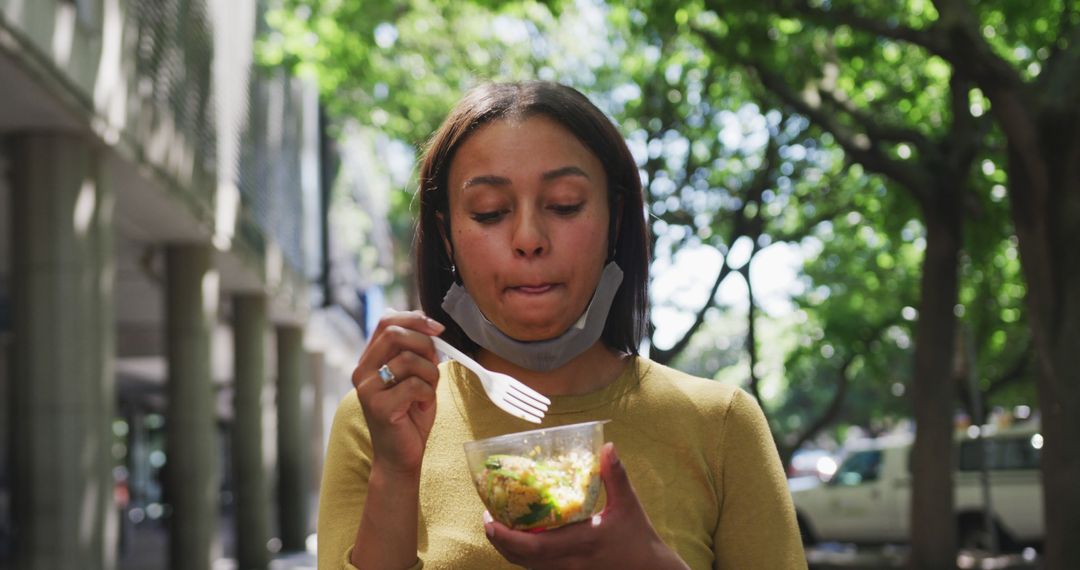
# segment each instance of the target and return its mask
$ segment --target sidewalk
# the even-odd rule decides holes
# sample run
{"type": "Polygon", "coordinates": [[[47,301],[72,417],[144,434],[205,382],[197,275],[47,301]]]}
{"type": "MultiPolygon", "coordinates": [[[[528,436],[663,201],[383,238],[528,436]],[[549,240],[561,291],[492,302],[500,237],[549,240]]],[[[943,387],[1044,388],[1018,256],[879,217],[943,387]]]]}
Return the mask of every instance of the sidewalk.
{"type": "MultiPolygon", "coordinates": [[[[810,570],[877,570],[906,568],[907,546],[890,545],[882,547],[860,548],[844,544],[830,543],[808,548],[806,552],[810,570]]],[[[130,535],[127,550],[120,559],[119,570],[167,570],[167,534],[162,526],[142,525],[130,535]]],[[[958,569],[1005,570],[1037,569],[1041,567],[1038,555],[1033,550],[1020,554],[1013,554],[993,556],[963,550],[957,557],[958,569]]],[[[316,570],[317,565],[315,552],[301,552],[276,554],[270,565],[270,570],[316,570]]],[[[233,533],[230,526],[219,530],[219,549],[224,553],[215,559],[212,570],[239,570],[233,557],[233,533]]]]}
{"type": "MultiPolygon", "coordinates": [[[[831,543],[808,548],[806,552],[810,570],[876,570],[905,568],[909,549],[907,546],[889,545],[882,547],[855,548],[854,546],[831,543]]],[[[1005,554],[993,556],[986,553],[962,550],[957,557],[957,567],[961,569],[1002,570],[1039,569],[1041,565],[1037,553],[1031,548],[1020,554],[1005,554]]]]}
{"type": "MultiPolygon", "coordinates": [[[[166,529],[160,525],[145,524],[129,527],[130,533],[126,539],[127,543],[124,551],[120,553],[118,570],[166,570],[168,566],[168,542],[166,529]]],[[[315,552],[291,552],[274,555],[269,570],[316,570],[317,564],[315,552]]],[[[234,556],[232,527],[219,528],[217,550],[224,552],[215,558],[212,565],[212,570],[238,570],[234,556]]]]}

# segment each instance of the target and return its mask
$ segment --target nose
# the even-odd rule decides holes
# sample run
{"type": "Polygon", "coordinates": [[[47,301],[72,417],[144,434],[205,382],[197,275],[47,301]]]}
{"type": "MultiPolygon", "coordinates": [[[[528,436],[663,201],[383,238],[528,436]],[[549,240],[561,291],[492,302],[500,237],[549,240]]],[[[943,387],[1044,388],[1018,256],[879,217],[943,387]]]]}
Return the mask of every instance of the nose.
{"type": "Polygon", "coordinates": [[[512,246],[516,257],[523,258],[529,258],[538,257],[546,253],[550,248],[548,235],[543,223],[538,216],[525,212],[519,217],[518,222],[515,226],[512,238],[512,246]]]}

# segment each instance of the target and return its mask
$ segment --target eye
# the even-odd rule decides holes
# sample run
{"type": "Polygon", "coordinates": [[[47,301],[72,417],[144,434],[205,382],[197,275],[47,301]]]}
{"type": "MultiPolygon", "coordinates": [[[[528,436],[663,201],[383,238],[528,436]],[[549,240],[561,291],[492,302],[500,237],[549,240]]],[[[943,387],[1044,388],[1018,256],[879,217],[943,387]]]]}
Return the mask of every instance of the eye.
{"type": "Polygon", "coordinates": [[[471,218],[475,221],[482,224],[491,224],[498,221],[505,214],[506,210],[495,210],[497,211],[483,212],[478,212],[471,214],[471,218]]]}
{"type": "Polygon", "coordinates": [[[568,204],[554,205],[550,206],[550,209],[560,216],[569,216],[577,213],[581,211],[584,205],[584,202],[580,202],[575,204],[568,204]]]}

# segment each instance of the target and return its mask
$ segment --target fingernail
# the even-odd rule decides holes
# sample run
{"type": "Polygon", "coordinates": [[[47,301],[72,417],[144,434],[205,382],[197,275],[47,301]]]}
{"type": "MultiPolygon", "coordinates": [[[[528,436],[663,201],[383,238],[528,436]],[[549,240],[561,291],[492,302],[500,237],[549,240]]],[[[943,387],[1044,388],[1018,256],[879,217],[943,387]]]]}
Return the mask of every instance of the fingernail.
{"type": "Polygon", "coordinates": [[[493,518],[488,511],[485,510],[482,515],[484,523],[488,524],[493,522],[493,518]]]}
{"type": "Polygon", "coordinates": [[[620,467],[620,460],[616,452],[615,447],[611,442],[610,447],[611,465],[614,467],[620,467]]]}
{"type": "Polygon", "coordinates": [[[428,317],[426,320],[429,327],[435,330],[440,332],[444,330],[445,326],[437,321],[428,317]]]}
{"type": "Polygon", "coordinates": [[[494,537],[495,532],[494,525],[492,524],[485,524],[485,531],[486,535],[489,539],[494,537]]]}

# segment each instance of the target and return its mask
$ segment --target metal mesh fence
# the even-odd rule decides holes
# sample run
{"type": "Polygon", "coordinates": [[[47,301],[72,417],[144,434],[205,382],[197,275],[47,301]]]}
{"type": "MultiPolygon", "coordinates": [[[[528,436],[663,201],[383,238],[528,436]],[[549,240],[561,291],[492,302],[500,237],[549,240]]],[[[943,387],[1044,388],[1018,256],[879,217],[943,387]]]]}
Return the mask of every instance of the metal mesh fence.
{"type": "Polygon", "coordinates": [[[128,48],[133,51],[134,77],[137,83],[132,95],[135,104],[129,106],[136,138],[142,146],[138,149],[151,163],[164,170],[183,186],[210,198],[216,184],[214,173],[215,149],[215,122],[212,87],[213,35],[205,0],[145,0],[133,2],[127,14],[128,48]]]}
{"type": "MultiPolygon", "coordinates": [[[[215,166],[217,137],[237,136],[234,132],[217,132],[213,90],[224,87],[213,83],[214,34],[206,0],[145,0],[134,2],[129,14],[129,28],[135,31],[133,45],[138,98],[137,135],[150,162],[164,168],[173,178],[211,205],[216,184],[215,166]]],[[[300,163],[303,139],[303,95],[300,83],[283,72],[253,72],[247,87],[246,118],[241,128],[237,180],[247,220],[242,220],[237,229],[247,244],[264,251],[267,236],[280,245],[285,260],[298,272],[304,269],[302,192],[300,163]]]]}
{"type": "Polygon", "coordinates": [[[256,72],[251,79],[248,122],[241,136],[239,187],[243,202],[257,224],[280,245],[284,259],[297,271],[304,271],[303,227],[304,215],[301,185],[301,155],[303,144],[303,92],[299,81],[289,77],[282,72],[256,72]]]}

